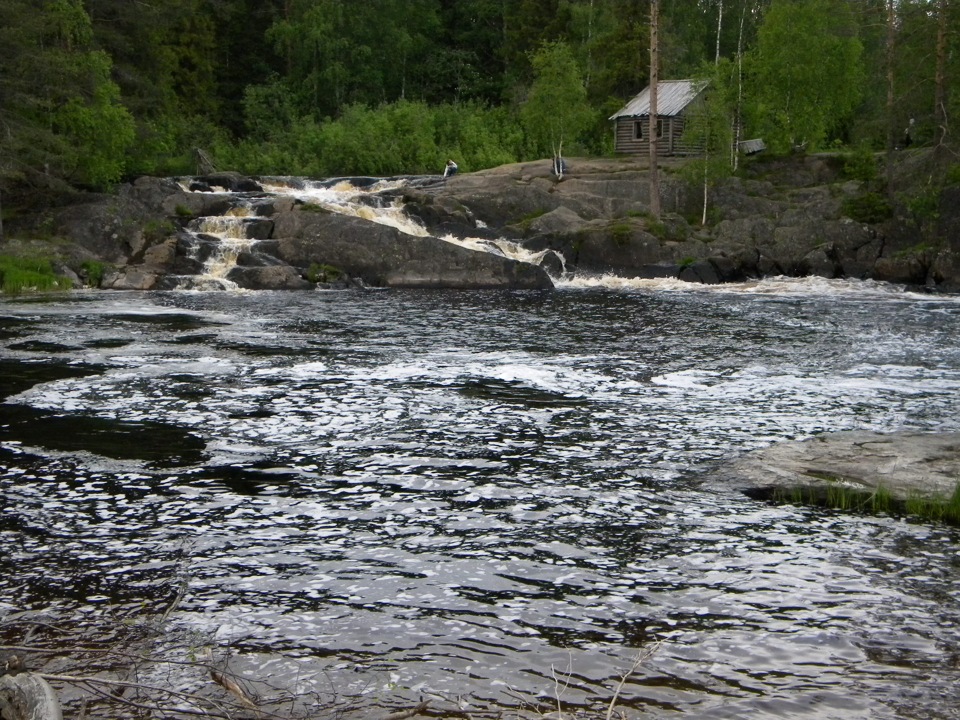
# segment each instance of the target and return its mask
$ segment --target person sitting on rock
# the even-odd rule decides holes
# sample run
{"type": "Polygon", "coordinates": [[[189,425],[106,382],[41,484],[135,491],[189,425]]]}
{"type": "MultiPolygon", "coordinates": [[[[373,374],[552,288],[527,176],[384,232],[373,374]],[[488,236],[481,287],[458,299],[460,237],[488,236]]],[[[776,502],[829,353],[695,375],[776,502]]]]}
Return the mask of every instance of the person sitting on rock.
{"type": "Polygon", "coordinates": [[[447,161],[443,176],[445,179],[450,177],[454,175],[458,172],[458,164],[453,160],[451,159],[447,161]]]}

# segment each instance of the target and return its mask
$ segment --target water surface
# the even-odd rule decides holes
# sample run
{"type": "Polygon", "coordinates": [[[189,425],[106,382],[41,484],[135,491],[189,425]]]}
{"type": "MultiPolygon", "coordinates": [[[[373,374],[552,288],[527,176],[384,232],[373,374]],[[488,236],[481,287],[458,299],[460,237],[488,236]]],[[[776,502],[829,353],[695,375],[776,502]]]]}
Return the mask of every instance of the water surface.
{"type": "Polygon", "coordinates": [[[955,718],[955,689],[960,678],[960,537],[957,530],[896,517],[871,517],[764,503],[703,485],[718,462],[769,443],[843,429],[960,430],[960,302],[861,283],[777,280],[722,288],[610,280],[551,292],[377,291],[274,293],[88,293],[0,303],[4,403],[0,423],[0,614],[31,609],[58,618],[108,618],[163,611],[183,586],[184,598],[167,620],[171,649],[187,631],[236,653],[235,665],[288,688],[363,695],[373,703],[442,695],[472,706],[551,703],[561,677],[565,708],[601,711],[636,651],[662,643],[622,689],[621,706],[643,717],[955,718]]]}

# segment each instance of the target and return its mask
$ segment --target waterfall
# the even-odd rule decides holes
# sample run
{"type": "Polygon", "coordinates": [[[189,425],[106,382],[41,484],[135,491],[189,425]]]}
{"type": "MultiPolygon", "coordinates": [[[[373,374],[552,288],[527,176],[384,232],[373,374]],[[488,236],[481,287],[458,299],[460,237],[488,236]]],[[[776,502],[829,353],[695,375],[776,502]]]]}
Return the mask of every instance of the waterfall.
{"type": "MultiPolygon", "coordinates": [[[[265,190],[274,194],[290,196],[303,202],[317,205],[331,212],[360,218],[392,227],[406,234],[418,237],[426,237],[432,235],[425,227],[405,212],[402,201],[396,198],[384,198],[380,193],[401,188],[409,184],[406,179],[387,179],[363,178],[314,181],[297,178],[262,178],[262,183],[265,190]]],[[[532,251],[515,242],[504,238],[490,239],[469,236],[463,237],[447,233],[436,238],[474,251],[491,253],[529,264],[542,265],[549,257],[554,260],[547,269],[550,274],[562,278],[566,273],[566,261],[562,254],[552,249],[532,251]]],[[[482,222],[477,222],[477,228],[486,228],[482,222]]]]}
{"type": "MultiPolygon", "coordinates": [[[[405,211],[402,199],[388,195],[389,191],[415,185],[415,181],[408,178],[337,178],[322,180],[278,176],[259,178],[264,194],[276,197],[288,197],[305,204],[319,207],[328,212],[359,218],[391,227],[407,235],[418,237],[431,237],[430,231],[405,211]]],[[[228,278],[243,253],[251,251],[257,241],[251,233],[251,225],[265,219],[258,218],[249,198],[238,193],[238,205],[222,215],[196,218],[189,225],[184,240],[187,247],[187,257],[199,265],[197,275],[180,275],[177,286],[182,289],[215,290],[237,290],[239,285],[228,278]]],[[[521,262],[542,266],[555,280],[566,275],[566,260],[559,252],[549,249],[532,251],[515,242],[504,238],[488,239],[479,237],[444,234],[437,239],[475,251],[489,253],[521,262]]],[[[181,182],[181,187],[189,191],[190,184],[181,182]]],[[[486,226],[478,221],[477,227],[481,232],[486,226]]]]}
{"type": "Polygon", "coordinates": [[[201,271],[196,276],[181,276],[179,284],[180,289],[203,290],[224,290],[237,291],[241,288],[227,277],[234,268],[241,254],[251,249],[256,241],[248,236],[248,229],[253,213],[249,206],[243,205],[231,209],[224,215],[199,217],[188,224],[188,258],[201,264],[201,271]]]}

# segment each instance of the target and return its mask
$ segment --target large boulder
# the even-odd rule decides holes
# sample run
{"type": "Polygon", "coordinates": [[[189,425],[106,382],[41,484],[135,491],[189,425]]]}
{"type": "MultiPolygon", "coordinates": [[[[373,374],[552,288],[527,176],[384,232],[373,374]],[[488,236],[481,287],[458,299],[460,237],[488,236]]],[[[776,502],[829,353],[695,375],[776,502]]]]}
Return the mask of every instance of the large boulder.
{"type": "Polygon", "coordinates": [[[875,493],[881,489],[895,499],[905,501],[915,497],[948,499],[955,491],[960,475],[960,433],[938,433],[901,432],[885,434],[863,431],[842,431],[799,441],[782,442],[767,448],[751,452],[720,467],[709,480],[750,492],[766,494],[777,490],[784,498],[799,490],[825,491],[833,487],[864,493],[875,493]]]}
{"type": "Polygon", "coordinates": [[[280,214],[275,218],[274,234],[276,243],[274,250],[279,258],[288,264],[306,270],[312,265],[329,265],[370,285],[394,287],[496,288],[539,289],[553,287],[549,276],[539,267],[484,252],[478,252],[432,237],[413,237],[390,227],[354,217],[318,212],[309,212],[298,209],[280,214]]]}
{"type": "Polygon", "coordinates": [[[240,288],[256,290],[300,290],[313,288],[315,285],[306,280],[292,267],[288,265],[275,265],[254,267],[244,266],[237,266],[228,273],[227,280],[236,283],[240,288]]]}

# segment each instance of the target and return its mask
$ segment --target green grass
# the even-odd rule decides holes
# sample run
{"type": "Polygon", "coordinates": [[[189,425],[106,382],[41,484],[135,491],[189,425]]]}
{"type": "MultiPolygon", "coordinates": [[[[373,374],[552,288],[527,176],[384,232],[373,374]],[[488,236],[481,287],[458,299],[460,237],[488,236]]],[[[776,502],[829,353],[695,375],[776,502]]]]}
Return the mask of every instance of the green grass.
{"type": "Polygon", "coordinates": [[[301,211],[322,214],[331,214],[331,211],[327,208],[319,204],[315,203],[305,203],[299,206],[301,211]]]}
{"type": "Polygon", "coordinates": [[[538,209],[523,216],[515,223],[524,233],[528,232],[534,220],[544,215],[548,212],[546,209],[538,209]]]}
{"type": "Polygon", "coordinates": [[[774,489],[771,498],[774,502],[825,507],[845,511],[872,514],[893,514],[913,516],[923,520],[943,522],[953,525],[960,525],[960,481],[950,497],[913,494],[905,500],[895,499],[887,488],[880,486],[870,492],[841,484],[842,477],[817,474],[819,478],[829,481],[828,486],[812,486],[774,489]]]}
{"type": "Polygon", "coordinates": [[[55,275],[50,261],[46,259],[24,258],[9,256],[0,256],[0,289],[4,294],[15,295],[27,292],[38,292],[58,290],[67,290],[71,288],[71,283],[69,279],[55,275]]]}

